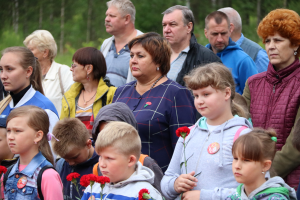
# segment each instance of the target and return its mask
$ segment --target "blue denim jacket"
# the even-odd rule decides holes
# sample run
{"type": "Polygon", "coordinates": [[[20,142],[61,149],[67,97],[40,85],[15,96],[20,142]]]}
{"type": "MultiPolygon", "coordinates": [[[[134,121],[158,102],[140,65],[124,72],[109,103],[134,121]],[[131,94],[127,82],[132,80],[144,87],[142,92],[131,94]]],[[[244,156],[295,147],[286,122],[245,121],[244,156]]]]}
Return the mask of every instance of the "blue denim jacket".
{"type": "Polygon", "coordinates": [[[39,172],[44,166],[48,165],[52,165],[50,162],[49,163],[40,151],[20,173],[19,168],[19,159],[17,162],[13,167],[10,173],[6,182],[5,189],[4,193],[5,199],[14,200],[39,200],[37,188],[37,179],[39,172]],[[24,176],[27,178],[27,182],[25,186],[24,187],[19,189],[17,186],[18,181],[24,176]]]}

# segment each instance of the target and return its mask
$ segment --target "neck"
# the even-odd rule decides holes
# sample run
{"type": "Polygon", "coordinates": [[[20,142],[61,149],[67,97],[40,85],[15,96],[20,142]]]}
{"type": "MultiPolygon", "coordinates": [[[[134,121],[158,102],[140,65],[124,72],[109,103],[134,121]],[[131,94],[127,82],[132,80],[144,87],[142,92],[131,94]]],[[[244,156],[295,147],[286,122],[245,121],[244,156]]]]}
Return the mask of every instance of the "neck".
{"type": "Polygon", "coordinates": [[[157,83],[153,86],[155,87],[166,81],[168,79],[165,76],[161,78],[158,82],[156,82],[162,75],[161,73],[157,73],[157,74],[149,79],[146,80],[140,79],[137,80],[136,89],[138,92],[138,93],[142,95],[143,94],[152,88],[152,87],[155,82],[157,83]]]}
{"type": "Polygon", "coordinates": [[[23,165],[28,165],[35,156],[39,153],[38,146],[39,145],[34,144],[32,145],[36,145],[32,147],[34,148],[29,149],[27,152],[21,153],[19,154],[20,158],[20,164],[23,165]]]}
{"type": "Polygon", "coordinates": [[[244,184],[245,192],[248,197],[252,191],[253,192],[256,189],[260,187],[262,184],[266,182],[264,174],[263,174],[257,179],[256,180],[256,181],[252,183],[246,184],[244,184]]]}
{"type": "Polygon", "coordinates": [[[210,125],[220,125],[233,118],[234,116],[232,115],[231,108],[232,107],[228,106],[230,108],[227,108],[218,116],[214,118],[207,118],[207,123],[210,125]]]}
{"type": "Polygon", "coordinates": [[[83,84],[83,87],[85,91],[86,92],[90,93],[91,92],[95,92],[97,90],[99,82],[98,80],[89,80],[91,81],[87,81],[81,84],[83,84]]]}
{"type": "Polygon", "coordinates": [[[179,54],[179,53],[190,45],[191,34],[188,34],[186,38],[182,42],[171,45],[171,47],[172,53],[179,54]]]}
{"type": "Polygon", "coordinates": [[[94,147],[92,145],[91,148],[89,150],[88,160],[91,158],[94,152],[94,147]]]}
{"type": "Polygon", "coordinates": [[[232,33],[230,37],[231,37],[231,39],[235,42],[240,39],[241,35],[241,33],[232,33]]]}
{"type": "Polygon", "coordinates": [[[137,32],[137,31],[134,27],[134,25],[130,25],[127,27],[118,34],[114,35],[115,39],[115,44],[118,45],[128,44],[130,40],[131,41],[135,36],[136,38],[137,32]]]}
{"type": "Polygon", "coordinates": [[[44,59],[40,61],[39,62],[41,67],[42,75],[46,75],[50,68],[52,63],[49,59],[44,59]]]}
{"type": "Polygon", "coordinates": [[[294,63],[296,59],[296,57],[293,57],[295,58],[291,60],[291,61],[284,65],[280,65],[280,64],[275,66],[275,64],[274,66],[273,64],[275,71],[278,71],[287,67],[294,63]]]}

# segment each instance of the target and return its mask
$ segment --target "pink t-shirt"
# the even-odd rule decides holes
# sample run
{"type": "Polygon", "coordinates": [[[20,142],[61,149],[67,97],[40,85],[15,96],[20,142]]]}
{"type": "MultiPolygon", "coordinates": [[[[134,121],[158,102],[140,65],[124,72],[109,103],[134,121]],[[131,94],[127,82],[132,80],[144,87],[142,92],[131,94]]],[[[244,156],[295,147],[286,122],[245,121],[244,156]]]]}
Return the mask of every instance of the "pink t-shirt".
{"type": "MultiPolygon", "coordinates": [[[[45,170],[42,176],[42,178],[41,189],[45,200],[63,200],[63,185],[60,178],[59,174],[53,169],[48,169],[46,170],[45,170]]],[[[1,196],[3,200],[4,198],[4,189],[3,184],[1,184],[1,196]]],[[[28,165],[19,165],[19,171],[22,171],[28,165]]],[[[1,178],[1,183],[4,183],[3,182],[3,174],[1,178]]]]}

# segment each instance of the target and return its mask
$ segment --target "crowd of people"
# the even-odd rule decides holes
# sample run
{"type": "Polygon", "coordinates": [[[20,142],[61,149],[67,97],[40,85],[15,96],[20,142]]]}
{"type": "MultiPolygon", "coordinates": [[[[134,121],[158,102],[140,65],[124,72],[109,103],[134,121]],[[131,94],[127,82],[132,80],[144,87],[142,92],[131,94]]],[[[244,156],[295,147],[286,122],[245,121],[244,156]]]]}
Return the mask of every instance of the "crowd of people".
{"type": "Polygon", "coordinates": [[[3,50],[0,62],[1,93],[0,112],[0,150],[1,199],[90,200],[99,199],[181,199],[185,200],[248,199],[300,199],[300,188],[296,192],[300,177],[300,64],[300,17],[296,12],[286,9],[276,9],[267,14],[259,24],[257,31],[265,46],[265,50],[242,34],[242,21],[238,12],[232,8],[225,7],[206,15],[204,32],[209,43],[205,46],[198,44],[194,32],[195,19],[191,10],[185,6],[175,5],[162,12],[163,37],[154,32],[143,33],[135,28],[135,8],[131,0],[109,0],[107,4],[105,23],[106,31],[113,36],[104,41],[100,49],[89,47],[79,49],[74,53],[71,67],[54,62],[58,46],[48,30],[36,30],[24,40],[25,47],[10,47],[3,50]]]}

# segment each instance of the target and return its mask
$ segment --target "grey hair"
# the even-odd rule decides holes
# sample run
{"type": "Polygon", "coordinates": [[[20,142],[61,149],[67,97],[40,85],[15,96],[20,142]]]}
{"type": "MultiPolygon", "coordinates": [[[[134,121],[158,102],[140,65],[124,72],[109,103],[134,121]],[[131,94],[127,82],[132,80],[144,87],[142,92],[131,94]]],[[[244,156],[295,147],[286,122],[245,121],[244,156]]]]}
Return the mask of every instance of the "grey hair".
{"type": "Polygon", "coordinates": [[[192,34],[194,30],[194,27],[195,21],[193,13],[188,7],[180,5],[176,5],[174,6],[173,6],[169,8],[162,13],[163,15],[172,13],[173,11],[177,10],[181,10],[182,12],[183,17],[183,21],[185,26],[188,25],[189,22],[192,22],[193,26],[192,30],[191,31],[192,34]]]}
{"type": "Polygon", "coordinates": [[[128,14],[131,16],[131,22],[134,23],[135,21],[136,10],[134,5],[133,4],[130,0],[111,0],[106,3],[108,8],[111,6],[116,6],[114,7],[118,8],[119,12],[124,16],[128,14]]]}
{"type": "Polygon", "coordinates": [[[228,17],[231,23],[233,23],[234,27],[234,32],[241,33],[242,29],[242,21],[240,16],[238,12],[234,9],[230,7],[225,7],[218,10],[219,11],[224,12],[228,17]]]}

